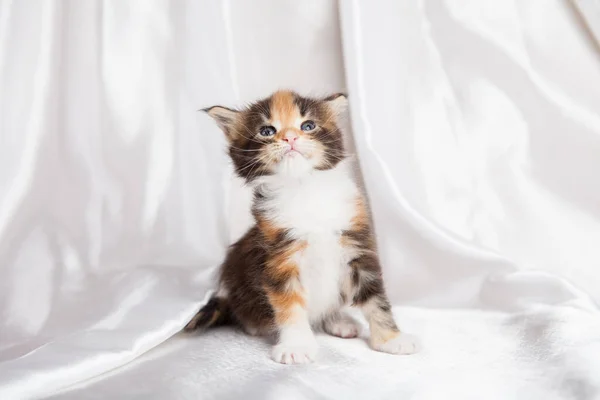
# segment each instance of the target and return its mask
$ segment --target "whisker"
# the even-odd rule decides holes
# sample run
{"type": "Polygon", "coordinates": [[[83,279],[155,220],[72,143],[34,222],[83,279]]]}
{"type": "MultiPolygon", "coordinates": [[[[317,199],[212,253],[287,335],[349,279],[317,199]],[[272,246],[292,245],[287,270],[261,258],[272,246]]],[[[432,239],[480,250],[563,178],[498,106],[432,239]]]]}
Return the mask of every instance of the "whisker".
{"type": "Polygon", "coordinates": [[[237,147],[233,146],[229,146],[229,148],[236,149],[234,150],[245,152],[259,152],[263,150],[261,149],[244,149],[237,147]]]}
{"type": "Polygon", "coordinates": [[[251,167],[252,167],[261,162],[265,159],[266,155],[263,155],[251,160],[241,169],[237,172],[241,172],[251,167]]]}
{"type": "Polygon", "coordinates": [[[266,165],[264,166],[268,166],[270,163],[271,157],[272,157],[270,152],[267,152],[259,157],[251,169],[248,173],[248,176],[252,178],[254,177],[253,172],[258,172],[257,166],[259,166],[261,162],[262,163],[266,165]]]}

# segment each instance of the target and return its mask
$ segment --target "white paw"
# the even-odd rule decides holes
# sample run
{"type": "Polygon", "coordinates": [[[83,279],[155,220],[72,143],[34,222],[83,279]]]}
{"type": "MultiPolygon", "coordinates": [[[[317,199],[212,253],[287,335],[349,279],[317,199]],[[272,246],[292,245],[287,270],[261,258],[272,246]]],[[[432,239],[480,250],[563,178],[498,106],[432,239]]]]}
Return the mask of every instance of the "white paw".
{"type": "Polygon", "coordinates": [[[418,352],[420,346],[418,340],[415,336],[408,334],[401,333],[401,334],[385,342],[373,345],[375,350],[387,353],[394,354],[401,354],[405,355],[412,354],[418,352]]]}
{"type": "Polygon", "coordinates": [[[333,321],[325,323],[325,331],[331,335],[343,338],[354,338],[358,336],[359,331],[357,326],[355,322],[349,318],[342,319],[333,321]]]}
{"type": "Polygon", "coordinates": [[[314,343],[310,342],[302,343],[281,343],[274,346],[272,353],[272,357],[274,361],[285,364],[304,364],[309,363],[315,360],[317,352],[317,346],[316,341],[314,343]]]}

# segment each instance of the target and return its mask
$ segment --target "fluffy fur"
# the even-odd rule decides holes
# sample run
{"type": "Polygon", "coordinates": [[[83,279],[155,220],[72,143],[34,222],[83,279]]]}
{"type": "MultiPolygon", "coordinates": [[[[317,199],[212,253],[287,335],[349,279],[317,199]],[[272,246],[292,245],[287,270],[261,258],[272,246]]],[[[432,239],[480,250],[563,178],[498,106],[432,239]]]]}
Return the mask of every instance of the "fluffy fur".
{"type": "Polygon", "coordinates": [[[217,295],[185,326],[187,331],[235,322],[251,335],[276,335],[278,339],[272,353],[273,360],[286,364],[305,363],[315,359],[318,350],[313,328],[321,328],[333,335],[341,337],[357,337],[358,328],[354,321],[342,312],[343,307],[349,305],[360,307],[369,323],[371,346],[378,351],[406,354],[416,351],[416,343],[410,335],[401,334],[395,323],[385,291],[366,204],[352,177],[349,165],[345,160],[342,134],[337,124],[338,116],[344,111],[347,101],[344,95],[338,94],[322,99],[310,99],[288,91],[280,91],[240,111],[218,106],[206,110],[216,121],[228,139],[230,156],[238,175],[254,188],[253,213],[256,223],[239,241],[232,245],[221,268],[217,295]]]}

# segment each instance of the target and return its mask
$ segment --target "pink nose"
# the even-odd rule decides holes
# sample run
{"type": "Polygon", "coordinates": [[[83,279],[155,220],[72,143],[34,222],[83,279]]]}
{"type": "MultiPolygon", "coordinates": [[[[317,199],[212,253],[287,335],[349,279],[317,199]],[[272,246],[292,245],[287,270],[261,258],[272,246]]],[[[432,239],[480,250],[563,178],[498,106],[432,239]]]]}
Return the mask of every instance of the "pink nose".
{"type": "Polygon", "coordinates": [[[292,132],[287,132],[284,137],[283,139],[291,145],[293,145],[295,140],[299,137],[298,136],[296,133],[292,132]]]}

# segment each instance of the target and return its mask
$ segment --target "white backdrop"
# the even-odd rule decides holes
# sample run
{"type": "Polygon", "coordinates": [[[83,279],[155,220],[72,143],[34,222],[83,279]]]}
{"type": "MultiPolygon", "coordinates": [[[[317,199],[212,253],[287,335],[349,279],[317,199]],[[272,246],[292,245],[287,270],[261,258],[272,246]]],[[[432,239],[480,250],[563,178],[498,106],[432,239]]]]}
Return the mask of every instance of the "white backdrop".
{"type": "Polygon", "coordinates": [[[0,0],[0,398],[123,398],[256,398],[575,399],[600,399],[600,204],[600,50],[592,32],[600,32],[600,6],[592,1],[536,0],[525,1],[465,0],[380,1],[266,0],[153,0],[0,0]],[[209,118],[195,110],[218,103],[233,106],[264,96],[281,87],[311,95],[348,90],[352,131],[373,213],[387,286],[401,327],[422,337],[423,353],[406,358],[371,352],[363,341],[319,336],[321,351],[317,364],[296,368],[270,362],[267,342],[225,329],[197,337],[174,337],[205,298],[226,246],[248,226],[248,193],[231,175],[221,133],[209,118]]]}

